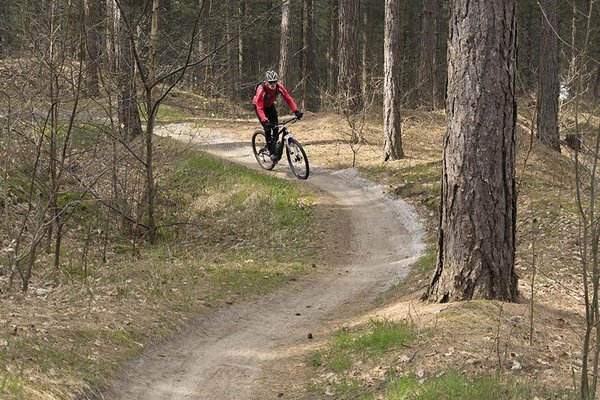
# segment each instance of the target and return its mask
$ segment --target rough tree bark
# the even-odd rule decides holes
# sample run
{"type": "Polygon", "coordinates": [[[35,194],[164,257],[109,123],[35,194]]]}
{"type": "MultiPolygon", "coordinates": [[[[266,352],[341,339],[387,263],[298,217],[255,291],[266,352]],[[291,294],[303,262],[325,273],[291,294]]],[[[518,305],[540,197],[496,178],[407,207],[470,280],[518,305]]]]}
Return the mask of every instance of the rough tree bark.
{"type": "Polygon", "coordinates": [[[99,30],[102,25],[100,3],[96,0],[84,0],[85,38],[86,83],[86,90],[90,96],[98,96],[100,93],[99,75],[100,57],[100,39],[99,30]]]}
{"type": "Polygon", "coordinates": [[[281,80],[287,81],[290,69],[290,50],[289,52],[292,25],[290,20],[291,8],[291,1],[287,1],[282,4],[281,9],[282,13],[281,20],[280,51],[279,54],[279,63],[278,72],[281,80]]]}
{"type": "Polygon", "coordinates": [[[373,64],[371,61],[373,45],[370,42],[372,27],[372,8],[373,2],[370,0],[364,0],[363,4],[361,38],[362,45],[361,52],[361,89],[362,97],[366,103],[368,100],[368,96],[370,85],[372,84],[371,79],[371,73],[370,68],[373,64]]]}
{"type": "MultiPolygon", "coordinates": [[[[244,42],[241,52],[242,50],[244,61],[242,66],[243,78],[242,82],[251,82],[244,90],[244,98],[252,98],[254,95],[254,83],[261,79],[258,69],[257,45],[257,41],[252,38],[247,38],[244,42]]],[[[246,26],[249,19],[255,16],[251,13],[255,8],[255,0],[242,0],[245,4],[246,15],[246,19],[243,24],[246,26]]]]}
{"type": "Polygon", "coordinates": [[[443,101],[443,89],[440,84],[440,61],[437,56],[439,55],[438,49],[440,46],[442,5],[441,0],[427,0],[423,1],[420,55],[418,74],[419,100],[419,104],[429,110],[438,109],[443,101]]]}
{"type": "Polygon", "coordinates": [[[338,53],[339,31],[339,0],[331,0],[329,6],[329,34],[327,52],[327,90],[328,94],[333,95],[337,94],[337,82],[339,69],[338,66],[338,53]]]}
{"type": "Polygon", "coordinates": [[[541,142],[545,144],[552,149],[560,152],[560,144],[558,118],[559,74],[558,10],[557,9],[557,0],[540,0],[540,4],[542,12],[541,30],[540,53],[538,73],[538,83],[536,109],[537,121],[537,136],[541,142]]]}
{"type": "Polygon", "coordinates": [[[105,62],[108,69],[112,74],[116,72],[117,55],[118,51],[118,36],[117,21],[119,14],[115,0],[106,0],[105,9],[106,14],[105,19],[106,23],[105,38],[106,38],[105,45],[105,62]]]}
{"type": "Polygon", "coordinates": [[[359,48],[356,44],[358,43],[358,26],[359,4],[359,0],[344,0],[339,3],[339,44],[338,48],[339,54],[338,90],[343,100],[343,105],[346,110],[350,112],[354,112],[360,110],[363,104],[360,87],[359,48]]]}
{"type": "Polygon", "coordinates": [[[318,87],[315,83],[317,77],[315,61],[314,44],[314,0],[303,0],[303,38],[302,69],[303,81],[302,89],[303,97],[302,95],[303,108],[306,110],[317,111],[318,108],[317,103],[317,95],[318,87]]]}
{"type": "Polygon", "coordinates": [[[153,147],[154,126],[158,109],[158,104],[156,98],[157,58],[159,0],[153,0],[152,6],[151,25],[149,44],[148,77],[145,88],[146,96],[147,121],[145,142],[146,146],[146,158],[145,162],[146,172],[147,211],[148,239],[151,244],[156,243],[156,223],[155,219],[156,197],[156,191],[153,162],[153,147]]]}
{"type": "Polygon", "coordinates": [[[227,44],[226,47],[226,65],[223,72],[225,74],[224,78],[226,91],[225,95],[231,98],[238,98],[235,88],[238,80],[237,75],[238,68],[237,67],[238,60],[237,53],[237,42],[235,39],[235,34],[236,28],[233,19],[233,14],[237,8],[234,0],[226,0],[225,3],[226,8],[225,21],[225,29],[226,33],[225,36],[227,44]]]}
{"type": "MultiPolygon", "coordinates": [[[[246,15],[246,0],[238,0],[238,22],[237,26],[238,42],[238,55],[237,60],[238,64],[238,69],[237,73],[239,85],[240,87],[242,82],[244,82],[244,69],[243,67],[245,63],[245,55],[244,51],[245,43],[249,39],[244,35],[243,28],[245,23],[246,15]]],[[[245,98],[242,93],[239,89],[236,91],[240,99],[245,98]]]]}
{"type": "MultiPolygon", "coordinates": [[[[209,38],[208,40],[210,14],[211,14],[212,0],[199,0],[199,9],[201,10],[202,16],[201,14],[202,21],[199,26],[197,43],[198,57],[202,58],[207,56],[209,52],[209,38]]],[[[209,59],[206,59],[205,61],[194,68],[194,79],[196,83],[198,92],[204,95],[208,95],[210,91],[208,89],[209,85],[208,84],[211,74],[211,69],[209,65],[209,59]]]]}
{"type": "Polygon", "coordinates": [[[517,298],[517,278],[514,270],[516,213],[515,178],[515,140],[516,106],[515,96],[516,54],[516,0],[450,0],[450,27],[448,49],[448,93],[447,104],[448,126],[444,140],[443,173],[437,267],[426,295],[431,301],[442,302],[476,299],[497,299],[514,302],[517,298]]]}
{"type": "Polygon", "coordinates": [[[398,22],[400,10],[400,0],[385,0],[385,7],[384,50],[384,136],[385,140],[384,149],[384,157],[385,161],[392,160],[397,160],[404,157],[402,146],[401,126],[400,103],[401,98],[400,91],[400,73],[399,69],[400,35],[400,26],[398,22]]]}
{"type": "MultiPolygon", "coordinates": [[[[116,50],[118,50],[116,55],[116,64],[119,90],[118,99],[118,115],[121,134],[124,140],[128,141],[140,135],[142,132],[141,120],[138,108],[135,68],[135,63],[131,46],[130,36],[118,9],[115,6],[115,26],[117,41],[116,50]]],[[[122,1],[125,5],[131,0],[122,1]]]]}

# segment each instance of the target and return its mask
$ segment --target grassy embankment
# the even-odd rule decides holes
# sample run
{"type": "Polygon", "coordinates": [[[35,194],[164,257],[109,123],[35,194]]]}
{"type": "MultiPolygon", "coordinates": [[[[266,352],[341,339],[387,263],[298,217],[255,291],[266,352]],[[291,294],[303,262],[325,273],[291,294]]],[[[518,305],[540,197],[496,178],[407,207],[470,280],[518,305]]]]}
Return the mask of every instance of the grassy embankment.
{"type": "MultiPolygon", "coordinates": [[[[84,263],[81,249],[84,244],[65,240],[60,273],[51,275],[51,255],[42,254],[33,272],[32,289],[27,293],[2,293],[0,308],[0,399],[68,399],[92,386],[100,384],[124,362],[140,353],[145,347],[163,340],[201,315],[270,290],[304,273],[313,262],[306,245],[315,238],[312,198],[296,189],[292,184],[230,164],[224,164],[172,140],[157,139],[159,175],[159,241],[153,247],[138,239],[135,248],[129,239],[121,236],[108,244],[108,255],[105,263],[88,255],[84,263]]],[[[95,221],[97,207],[79,207],[71,221],[82,221],[75,231],[88,230],[83,221],[95,221]]],[[[105,245],[99,242],[89,246],[92,250],[105,245]]],[[[19,181],[13,180],[14,190],[18,190],[19,181]]],[[[104,227],[92,225],[90,232],[104,227]]],[[[76,231],[66,235],[76,237],[76,231]]]]}
{"type": "MultiPolygon", "coordinates": [[[[349,321],[318,350],[307,358],[307,387],[317,398],[332,399],[554,399],[570,399],[576,397],[580,335],[582,328],[578,246],[578,219],[575,198],[575,173],[569,149],[563,148],[563,154],[554,153],[536,142],[524,128],[530,123],[522,117],[517,138],[517,189],[518,198],[516,270],[519,276],[520,301],[516,304],[504,304],[493,301],[478,301],[440,305],[426,304],[419,299],[425,291],[436,262],[435,242],[440,190],[443,120],[439,115],[406,110],[403,137],[407,159],[388,163],[374,162],[371,154],[358,155],[358,165],[363,175],[390,188],[390,193],[408,200],[420,210],[430,228],[428,236],[429,247],[405,281],[380,295],[374,307],[378,316],[368,321],[349,321]]],[[[381,147],[380,129],[375,128],[367,140],[376,149],[381,147]]]]}

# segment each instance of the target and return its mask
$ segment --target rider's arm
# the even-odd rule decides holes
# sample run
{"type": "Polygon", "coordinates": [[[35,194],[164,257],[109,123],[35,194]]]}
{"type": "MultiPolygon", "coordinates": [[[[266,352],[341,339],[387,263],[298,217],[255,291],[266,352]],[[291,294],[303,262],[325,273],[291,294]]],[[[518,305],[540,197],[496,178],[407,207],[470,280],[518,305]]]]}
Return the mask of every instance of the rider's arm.
{"type": "Polygon", "coordinates": [[[268,119],[264,111],[264,99],[265,95],[263,85],[259,85],[256,91],[255,95],[253,99],[253,103],[256,107],[256,110],[260,120],[263,123],[267,121],[268,121],[268,119]]]}
{"type": "Polygon", "coordinates": [[[279,87],[279,90],[282,96],[290,108],[292,112],[298,111],[298,107],[295,103],[291,96],[282,84],[278,83],[279,87]]]}

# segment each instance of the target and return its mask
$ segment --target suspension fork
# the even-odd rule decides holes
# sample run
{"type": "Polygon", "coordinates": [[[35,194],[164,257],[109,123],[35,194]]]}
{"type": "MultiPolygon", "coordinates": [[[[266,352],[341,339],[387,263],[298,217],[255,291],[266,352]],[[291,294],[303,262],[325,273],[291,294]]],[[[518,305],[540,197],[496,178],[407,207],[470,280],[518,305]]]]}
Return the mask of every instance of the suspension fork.
{"type": "Polygon", "coordinates": [[[292,133],[287,131],[283,132],[283,139],[286,150],[290,151],[289,150],[289,139],[293,137],[292,133]]]}

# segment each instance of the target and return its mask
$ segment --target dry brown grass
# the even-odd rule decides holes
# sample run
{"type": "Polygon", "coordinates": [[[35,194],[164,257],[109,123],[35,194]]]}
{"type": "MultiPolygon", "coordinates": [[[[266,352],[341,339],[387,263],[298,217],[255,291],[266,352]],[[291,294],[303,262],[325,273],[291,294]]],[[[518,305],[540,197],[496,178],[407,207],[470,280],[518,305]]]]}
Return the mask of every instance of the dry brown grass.
{"type": "MultiPolygon", "coordinates": [[[[425,376],[434,376],[439,370],[452,368],[472,374],[499,370],[525,380],[555,387],[570,387],[573,369],[577,373],[583,322],[582,293],[578,259],[577,236],[578,221],[575,204],[573,164],[567,151],[557,154],[530,140],[528,118],[521,118],[517,140],[517,182],[518,186],[517,261],[521,298],[518,303],[477,302],[437,305],[423,303],[419,299],[429,281],[429,272],[413,274],[399,287],[388,294],[373,315],[398,320],[410,320],[423,335],[410,351],[410,362],[400,354],[390,354],[381,364],[400,371],[423,371],[425,376]],[[533,338],[529,338],[531,287],[534,252],[538,274],[534,283],[533,338]],[[512,369],[517,361],[521,369],[512,369]]],[[[169,333],[202,311],[239,299],[234,292],[214,302],[204,298],[201,290],[202,270],[198,270],[195,279],[173,278],[190,266],[167,253],[153,260],[130,258],[126,280],[111,280],[111,273],[94,280],[78,280],[36,295],[35,289],[50,289],[42,278],[34,280],[32,292],[27,295],[13,294],[2,297],[0,307],[0,356],[7,356],[7,345],[38,343],[49,352],[44,357],[57,357],[72,374],[53,378],[55,372],[35,360],[17,359],[5,364],[10,381],[0,375],[0,384],[27,384],[22,398],[68,398],[87,385],[85,380],[106,375],[148,340],[150,330],[154,340],[169,333]],[[150,287],[138,283],[137,277],[144,274],[161,275],[160,262],[173,266],[168,277],[157,279],[159,287],[150,287]],[[60,359],[69,349],[78,352],[86,362],[79,364],[60,359]],[[94,333],[88,336],[76,333],[88,331],[92,325],[94,333]],[[196,296],[178,296],[193,290],[196,296]],[[149,292],[165,294],[156,299],[149,292]],[[173,307],[187,305],[174,313],[173,307]]],[[[435,186],[440,166],[445,119],[444,114],[405,110],[403,129],[405,160],[382,163],[382,126],[373,116],[364,133],[365,141],[355,154],[350,144],[348,124],[342,116],[325,113],[306,113],[304,121],[293,126],[294,135],[304,144],[312,165],[328,168],[348,168],[356,154],[356,166],[370,178],[388,185],[390,195],[401,195],[414,204],[428,222],[430,242],[435,239],[439,186],[435,186]]],[[[253,115],[233,121],[230,115],[207,119],[188,108],[184,117],[249,140],[258,125],[253,115]]],[[[327,229],[316,241],[337,240],[334,233],[345,221],[327,217],[327,229]]],[[[215,209],[218,202],[206,202],[199,206],[204,211],[215,209]]],[[[239,115],[239,108],[233,107],[231,112],[239,115]]]]}
{"type": "MultiPolygon", "coordinates": [[[[410,362],[399,362],[403,354],[393,354],[380,361],[386,370],[422,372],[427,376],[434,376],[442,370],[453,369],[473,375],[500,371],[536,385],[567,389],[573,385],[573,375],[578,373],[581,357],[581,342],[584,326],[583,313],[582,280],[579,272],[578,219],[575,201],[575,181],[574,166],[570,149],[564,147],[560,155],[531,139],[528,119],[520,118],[517,136],[517,180],[518,204],[516,268],[519,276],[520,301],[514,305],[483,301],[441,305],[429,305],[418,300],[429,282],[430,272],[414,274],[398,288],[385,296],[384,307],[374,314],[395,320],[411,319],[417,329],[427,333],[410,351],[410,362]],[[531,320],[531,279],[534,266],[538,272],[533,287],[533,320],[531,320]]],[[[356,166],[368,177],[389,186],[391,195],[398,194],[417,206],[429,224],[429,239],[433,244],[436,234],[437,208],[429,203],[439,203],[439,188],[432,177],[441,172],[440,166],[445,120],[444,114],[405,110],[403,129],[404,160],[384,163],[382,159],[382,125],[375,120],[364,133],[366,142],[356,153],[356,166]],[[410,176],[426,172],[428,184],[421,184],[416,191],[410,176]]],[[[307,114],[303,123],[294,126],[295,136],[304,144],[312,164],[328,168],[346,168],[352,166],[353,151],[350,145],[348,125],[342,116],[331,114],[307,114]]],[[[247,126],[227,125],[243,138],[257,126],[251,119],[247,126]]]]}

